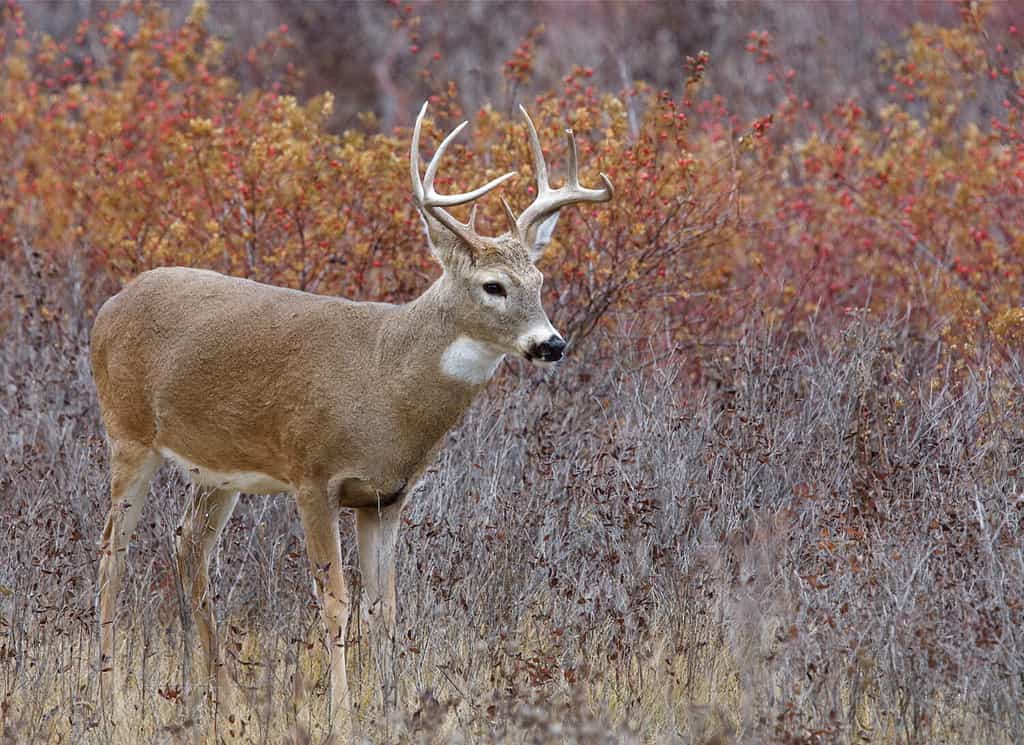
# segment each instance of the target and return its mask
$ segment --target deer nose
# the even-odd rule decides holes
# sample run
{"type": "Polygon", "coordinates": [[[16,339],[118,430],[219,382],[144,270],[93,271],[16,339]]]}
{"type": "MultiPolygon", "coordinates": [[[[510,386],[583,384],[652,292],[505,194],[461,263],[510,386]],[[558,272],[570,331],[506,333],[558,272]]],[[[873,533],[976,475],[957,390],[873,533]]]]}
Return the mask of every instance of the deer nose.
{"type": "Polygon", "coordinates": [[[531,350],[531,356],[539,358],[547,362],[556,362],[562,359],[564,350],[566,346],[566,342],[558,335],[552,335],[549,339],[533,346],[531,350]]]}

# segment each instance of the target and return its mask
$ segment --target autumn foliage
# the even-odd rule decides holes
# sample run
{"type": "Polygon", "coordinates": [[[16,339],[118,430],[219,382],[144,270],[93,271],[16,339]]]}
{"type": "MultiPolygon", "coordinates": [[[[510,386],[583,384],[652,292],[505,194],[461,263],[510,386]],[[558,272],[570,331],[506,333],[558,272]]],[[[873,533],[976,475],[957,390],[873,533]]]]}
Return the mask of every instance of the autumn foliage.
{"type": "Polygon", "coordinates": [[[907,30],[905,49],[882,56],[882,71],[890,77],[889,99],[874,104],[851,98],[818,119],[809,120],[800,113],[808,104],[793,92],[791,72],[772,55],[770,38],[752,34],[748,52],[761,56],[780,88],[780,101],[766,146],[757,152],[765,187],[751,220],[761,237],[755,256],[783,292],[775,306],[783,310],[790,299],[799,313],[821,304],[867,306],[877,311],[909,312],[943,324],[946,341],[970,358],[988,338],[986,326],[995,332],[997,342],[1008,343],[1020,337],[1021,268],[1024,257],[1024,211],[1020,210],[1024,175],[1024,45],[1017,27],[993,28],[977,5],[962,5],[962,25],[953,29],[917,24],[907,30]]]}
{"type": "MultiPolygon", "coordinates": [[[[778,107],[753,121],[742,121],[703,83],[707,54],[691,57],[676,90],[596,90],[585,67],[571,70],[560,89],[525,98],[553,162],[564,162],[564,126],[571,126],[580,142],[584,184],[604,170],[617,187],[612,206],[575,209],[562,221],[545,265],[553,315],[579,341],[601,323],[695,345],[727,339],[745,314],[760,310],[786,324],[849,307],[912,314],[928,326],[938,324],[967,359],[992,335],[1003,344],[1018,339],[1024,211],[1019,209],[1024,172],[1022,39],[1017,28],[992,28],[980,10],[965,5],[960,27],[913,26],[905,47],[879,62],[892,80],[889,101],[848,100],[820,117],[811,115],[793,71],[775,57],[768,33],[752,32],[747,47],[779,90],[778,107]]],[[[274,54],[289,42],[284,27],[250,55],[250,64],[266,67],[263,87],[243,91],[224,63],[224,43],[207,32],[201,3],[182,26],[172,27],[166,12],[135,3],[104,13],[70,40],[39,39],[24,27],[17,4],[4,8],[0,86],[0,245],[9,269],[32,251],[59,267],[73,258],[119,282],[162,263],[204,266],[269,282],[363,299],[403,300],[417,294],[435,275],[408,192],[408,131],[365,131],[329,132],[332,92],[301,102],[289,95],[289,69],[275,80],[274,54]],[[101,39],[102,58],[87,53],[86,35],[101,39]]],[[[518,209],[531,199],[532,176],[523,123],[512,110],[462,111],[455,85],[433,79],[427,65],[422,76],[435,90],[427,143],[464,116],[473,123],[444,166],[440,188],[464,188],[512,168],[522,175],[503,190],[518,209]]],[[[505,68],[510,91],[528,90],[537,33],[520,45],[505,68]]],[[[483,203],[484,227],[504,230],[497,198],[483,203]]]]}

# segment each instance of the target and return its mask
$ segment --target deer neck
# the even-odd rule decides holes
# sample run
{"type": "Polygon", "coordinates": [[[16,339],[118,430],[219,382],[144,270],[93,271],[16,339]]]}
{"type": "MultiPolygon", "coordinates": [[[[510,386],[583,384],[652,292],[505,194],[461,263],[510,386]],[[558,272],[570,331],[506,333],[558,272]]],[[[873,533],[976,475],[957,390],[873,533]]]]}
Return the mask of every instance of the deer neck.
{"type": "Polygon", "coordinates": [[[489,381],[504,355],[501,351],[464,333],[460,328],[455,310],[459,301],[457,287],[445,276],[441,276],[422,296],[400,308],[387,334],[387,345],[391,347],[389,357],[401,368],[417,378],[420,393],[431,391],[444,392],[460,397],[473,394],[489,381]]]}

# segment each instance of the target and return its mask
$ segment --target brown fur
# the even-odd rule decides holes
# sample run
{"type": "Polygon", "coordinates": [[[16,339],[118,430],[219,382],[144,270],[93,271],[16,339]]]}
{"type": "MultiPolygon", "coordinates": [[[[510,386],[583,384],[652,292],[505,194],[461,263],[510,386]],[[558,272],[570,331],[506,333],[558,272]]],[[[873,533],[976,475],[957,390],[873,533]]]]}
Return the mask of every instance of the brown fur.
{"type": "Polygon", "coordinates": [[[105,424],[111,439],[131,441],[155,450],[167,448],[215,471],[259,471],[291,485],[338,476],[363,479],[383,486],[405,481],[466,408],[476,389],[438,375],[440,355],[458,332],[442,300],[443,282],[407,306],[355,302],[283,289],[200,270],[167,267],[144,273],[100,309],[92,335],[92,362],[105,424]]]}

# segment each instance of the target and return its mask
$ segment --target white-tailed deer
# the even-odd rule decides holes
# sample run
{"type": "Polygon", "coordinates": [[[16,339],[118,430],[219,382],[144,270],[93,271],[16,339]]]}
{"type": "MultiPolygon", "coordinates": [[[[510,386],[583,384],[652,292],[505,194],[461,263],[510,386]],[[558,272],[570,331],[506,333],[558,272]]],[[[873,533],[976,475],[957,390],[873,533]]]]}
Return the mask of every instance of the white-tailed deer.
{"type": "Polygon", "coordinates": [[[524,108],[537,179],[537,199],[517,219],[505,202],[510,230],[497,238],[477,234],[472,215],[462,224],[444,208],[477,200],[515,174],[509,173],[465,194],[439,195],[432,186],[444,151],[466,123],[444,138],[421,179],[418,144],[426,103],[414,124],[410,161],[413,191],[434,254],[444,268],[443,275],[418,298],[404,305],[352,301],[290,290],[190,268],[162,268],[143,273],[101,307],[92,332],[92,367],[111,450],[111,506],[102,537],[99,588],[102,669],[116,668],[114,620],[128,542],[138,521],[152,476],[166,458],[182,466],[196,485],[192,504],[185,509],[178,546],[179,567],[201,642],[201,672],[213,676],[221,669],[215,622],[208,591],[208,560],[241,493],[294,493],[330,640],[332,706],[338,716],[348,706],[344,634],[349,605],[341,564],[339,509],[355,509],[361,573],[374,634],[393,629],[395,617],[395,545],[401,507],[443,440],[507,353],[543,366],[560,361],[566,344],[548,321],[540,299],[542,276],[533,264],[550,238],[560,208],[578,202],[604,202],[614,194],[605,174],[600,190],[579,186],[575,142],[570,129],[568,177],[563,188],[551,189],[538,135],[524,108]]]}

